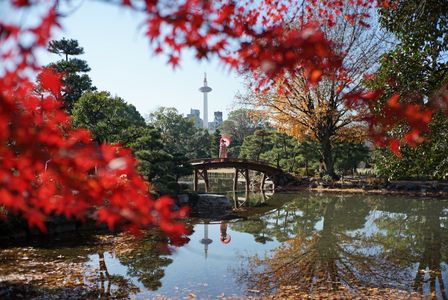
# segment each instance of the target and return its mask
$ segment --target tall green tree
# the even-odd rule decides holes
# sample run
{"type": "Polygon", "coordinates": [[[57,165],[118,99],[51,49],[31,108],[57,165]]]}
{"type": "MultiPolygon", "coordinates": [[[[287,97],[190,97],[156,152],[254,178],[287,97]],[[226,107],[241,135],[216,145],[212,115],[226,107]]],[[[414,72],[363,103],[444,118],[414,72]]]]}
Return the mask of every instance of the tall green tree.
{"type": "Polygon", "coordinates": [[[240,158],[243,158],[258,161],[261,159],[261,154],[271,149],[273,143],[272,138],[272,132],[269,130],[263,129],[259,129],[254,132],[254,134],[246,137],[241,147],[240,154],[240,158]]]}
{"type": "Polygon", "coordinates": [[[430,124],[430,133],[427,140],[414,148],[407,146],[401,147],[401,157],[398,157],[386,149],[378,149],[374,152],[373,161],[377,175],[390,179],[417,178],[448,179],[448,159],[446,154],[448,150],[448,121],[444,113],[438,113],[433,118],[430,124]]]}
{"type": "Polygon", "coordinates": [[[313,165],[317,165],[319,162],[320,157],[319,150],[319,146],[317,142],[309,137],[307,137],[300,142],[299,147],[299,153],[302,157],[303,159],[304,175],[307,176],[315,174],[310,172],[310,168],[313,169],[313,165]]]}
{"type": "Polygon", "coordinates": [[[305,168],[304,175],[309,175],[309,169],[315,166],[319,162],[318,143],[308,138],[300,143],[297,139],[286,134],[272,129],[258,129],[253,134],[246,137],[241,147],[240,158],[244,158],[254,160],[261,160],[269,162],[279,168],[283,169],[285,172],[294,173],[302,172],[299,168],[305,168]]]}
{"type": "Polygon", "coordinates": [[[219,152],[221,136],[221,131],[218,129],[216,129],[214,133],[211,135],[210,140],[210,154],[212,158],[215,158],[219,156],[219,152]]]}
{"type": "Polygon", "coordinates": [[[80,47],[77,40],[62,38],[64,39],[50,41],[48,48],[49,52],[62,56],[65,58],[54,63],[49,64],[48,67],[58,72],[63,73],[63,77],[62,80],[64,84],[62,91],[62,96],[64,101],[64,105],[67,111],[71,112],[75,103],[81,96],[84,92],[97,90],[92,84],[92,80],[87,73],[91,70],[86,61],[78,58],[73,58],[70,56],[76,56],[84,54],[84,49],[80,47]]]}
{"type": "Polygon", "coordinates": [[[160,132],[156,128],[149,126],[144,127],[131,127],[123,131],[120,135],[120,142],[127,147],[131,148],[138,162],[137,168],[140,174],[152,183],[152,189],[156,191],[160,194],[176,194],[180,192],[181,188],[177,183],[179,177],[191,174],[192,170],[191,165],[187,164],[184,156],[168,153],[162,141],[160,132]]]}
{"type": "Polygon", "coordinates": [[[186,162],[167,152],[162,141],[160,132],[152,126],[131,126],[120,133],[119,140],[123,145],[132,149],[139,163],[137,167],[141,175],[154,184],[158,185],[158,190],[170,190],[169,185],[173,182],[177,182],[178,177],[191,174],[192,170],[188,165],[181,167],[186,162]]]}
{"type": "Polygon", "coordinates": [[[278,167],[288,172],[295,172],[299,165],[302,160],[300,153],[299,144],[298,140],[284,133],[272,131],[272,135],[271,139],[272,143],[272,148],[269,150],[261,154],[261,159],[273,163],[278,167]]]}
{"type": "Polygon", "coordinates": [[[210,156],[210,135],[203,129],[195,128],[193,121],[178,113],[178,111],[174,108],[161,107],[149,115],[148,122],[160,131],[162,140],[168,152],[174,154],[183,155],[189,159],[208,157],[210,156]]]}
{"type": "Polygon", "coordinates": [[[64,38],[60,40],[53,40],[49,42],[48,49],[49,52],[54,53],[60,55],[65,55],[65,61],[69,61],[69,55],[75,55],[73,56],[84,54],[84,50],[81,46],[80,48],[78,41],[72,39],[68,40],[64,38]]]}
{"type": "Polygon", "coordinates": [[[109,142],[116,142],[120,141],[120,136],[122,132],[132,126],[139,127],[146,127],[145,119],[139,113],[133,105],[127,103],[120,97],[113,97],[107,92],[87,92],[78,100],[73,109],[73,126],[86,128],[90,130],[96,142],[100,143],[109,142]]]}
{"type": "Polygon", "coordinates": [[[386,29],[394,34],[398,40],[398,44],[395,49],[386,54],[383,58],[379,74],[384,81],[386,87],[393,92],[398,91],[408,100],[418,100],[425,102],[424,98],[429,96],[444,83],[448,74],[448,63],[446,56],[448,49],[448,0],[428,0],[423,2],[416,0],[395,0],[396,9],[380,9],[380,24],[386,29]]]}
{"type": "Polygon", "coordinates": [[[195,128],[196,129],[190,141],[187,145],[187,157],[192,158],[206,158],[211,157],[211,148],[206,146],[211,144],[211,136],[208,131],[201,128],[197,129],[195,128]],[[191,153],[191,155],[189,154],[188,153],[191,153]]]}
{"type": "Polygon", "coordinates": [[[78,127],[88,128],[91,131],[96,142],[100,144],[105,142],[120,143],[126,147],[131,148],[138,162],[137,168],[140,174],[146,179],[152,183],[152,189],[161,194],[174,194],[180,191],[180,187],[177,183],[178,177],[191,174],[192,170],[185,156],[178,153],[172,153],[163,141],[161,133],[157,128],[147,125],[142,117],[133,105],[127,103],[122,99],[118,97],[112,97],[108,92],[86,92],[75,105],[73,111],[73,124],[78,127]]]}
{"type": "MultiPolygon", "coordinates": [[[[397,39],[397,44],[395,48],[384,55],[380,61],[380,67],[374,78],[366,82],[367,86],[374,89],[381,88],[384,92],[381,101],[386,102],[394,93],[400,93],[402,102],[422,104],[429,107],[437,99],[436,95],[438,90],[448,82],[448,61],[446,57],[448,49],[448,1],[429,0],[423,2],[415,0],[400,0],[395,2],[396,9],[380,9],[380,24],[387,30],[393,33],[397,39]]],[[[444,178],[448,172],[446,157],[440,153],[445,153],[447,148],[446,131],[448,123],[444,114],[440,113],[435,115],[430,125],[431,131],[427,136],[428,140],[413,149],[407,146],[400,147],[401,158],[397,158],[387,150],[377,150],[374,157],[375,166],[379,174],[392,179],[396,178],[429,176],[435,178],[444,178]]],[[[403,123],[389,131],[390,135],[400,139],[407,131],[407,124],[403,123]]]]}

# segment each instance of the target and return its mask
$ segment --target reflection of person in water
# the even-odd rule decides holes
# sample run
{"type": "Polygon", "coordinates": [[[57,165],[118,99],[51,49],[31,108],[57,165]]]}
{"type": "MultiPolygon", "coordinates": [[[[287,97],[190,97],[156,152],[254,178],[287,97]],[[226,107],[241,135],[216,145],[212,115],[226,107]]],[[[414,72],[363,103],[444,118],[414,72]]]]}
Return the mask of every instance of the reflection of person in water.
{"type": "Polygon", "coordinates": [[[225,244],[226,244],[230,243],[231,239],[231,237],[228,233],[227,235],[227,222],[223,221],[222,221],[220,225],[220,241],[225,244]]]}

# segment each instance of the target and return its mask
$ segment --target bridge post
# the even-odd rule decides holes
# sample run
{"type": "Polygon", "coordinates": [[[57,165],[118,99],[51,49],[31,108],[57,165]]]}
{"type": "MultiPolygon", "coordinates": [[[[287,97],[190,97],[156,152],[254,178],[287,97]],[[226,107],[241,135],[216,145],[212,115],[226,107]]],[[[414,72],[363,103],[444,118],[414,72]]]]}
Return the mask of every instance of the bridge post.
{"type": "Polygon", "coordinates": [[[238,179],[238,174],[239,170],[236,168],[235,169],[234,177],[233,186],[233,191],[237,191],[238,179]]]}
{"type": "Polygon", "coordinates": [[[235,208],[239,208],[238,197],[237,192],[236,194],[236,190],[233,191],[233,196],[232,194],[234,202],[234,206],[235,208]]]}
{"type": "Polygon", "coordinates": [[[193,189],[196,193],[198,190],[198,170],[196,169],[194,169],[193,187],[193,189]]]}
{"type": "Polygon", "coordinates": [[[266,179],[266,172],[265,174],[263,171],[262,176],[260,187],[260,190],[263,191],[264,191],[264,187],[266,179]]]}
{"type": "Polygon", "coordinates": [[[263,188],[261,191],[262,199],[262,203],[265,203],[266,201],[266,196],[265,191],[263,188]]]}
{"type": "Polygon", "coordinates": [[[244,174],[246,182],[245,181],[246,185],[246,195],[249,192],[250,188],[249,172],[248,168],[245,169],[245,174],[244,174]]]}
{"type": "Polygon", "coordinates": [[[208,193],[209,191],[209,187],[208,172],[206,168],[204,171],[203,169],[202,176],[204,180],[205,186],[205,192],[208,193]]]}

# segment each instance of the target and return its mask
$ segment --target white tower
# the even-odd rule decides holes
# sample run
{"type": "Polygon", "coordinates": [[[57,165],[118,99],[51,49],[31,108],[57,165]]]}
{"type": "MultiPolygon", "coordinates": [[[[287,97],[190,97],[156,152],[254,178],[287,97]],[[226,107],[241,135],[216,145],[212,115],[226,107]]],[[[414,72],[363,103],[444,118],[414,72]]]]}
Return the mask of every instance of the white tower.
{"type": "Polygon", "coordinates": [[[207,94],[213,90],[207,85],[206,73],[204,73],[204,86],[199,89],[199,91],[203,93],[203,128],[208,130],[208,99],[207,94]]]}

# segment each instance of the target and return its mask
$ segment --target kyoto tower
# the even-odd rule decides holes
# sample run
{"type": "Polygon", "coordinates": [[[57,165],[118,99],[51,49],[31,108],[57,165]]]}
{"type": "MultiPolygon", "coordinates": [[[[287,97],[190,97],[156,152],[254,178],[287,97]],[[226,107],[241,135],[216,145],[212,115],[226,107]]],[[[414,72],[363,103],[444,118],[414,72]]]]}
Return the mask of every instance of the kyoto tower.
{"type": "Polygon", "coordinates": [[[204,86],[198,90],[204,94],[203,99],[203,128],[208,130],[208,99],[207,94],[213,90],[207,85],[206,73],[204,73],[204,86]]]}

